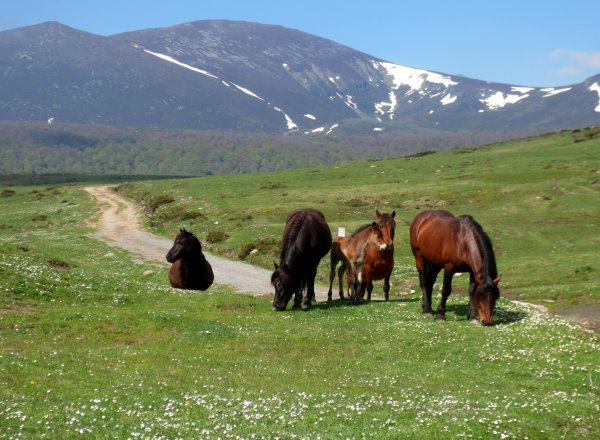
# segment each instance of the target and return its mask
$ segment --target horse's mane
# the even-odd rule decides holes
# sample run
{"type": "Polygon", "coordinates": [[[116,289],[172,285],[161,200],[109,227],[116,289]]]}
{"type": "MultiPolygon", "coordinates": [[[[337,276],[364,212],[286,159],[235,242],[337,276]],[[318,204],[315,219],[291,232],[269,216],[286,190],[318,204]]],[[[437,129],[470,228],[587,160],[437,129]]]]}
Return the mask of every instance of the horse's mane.
{"type": "Polygon", "coordinates": [[[484,277],[487,273],[493,281],[497,276],[497,270],[496,261],[491,239],[481,226],[474,218],[469,215],[461,216],[464,220],[471,228],[474,233],[478,247],[482,255],[484,270],[484,277]]]}
{"type": "Polygon", "coordinates": [[[372,223],[368,223],[361,226],[352,233],[351,236],[353,237],[355,236],[366,229],[372,225],[372,223]]]}
{"type": "Polygon", "coordinates": [[[284,235],[282,241],[282,247],[280,257],[280,261],[283,262],[288,253],[295,245],[295,238],[297,237],[298,233],[301,228],[303,223],[303,219],[299,212],[293,212],[288,218],[284,232],[284,235]]]}

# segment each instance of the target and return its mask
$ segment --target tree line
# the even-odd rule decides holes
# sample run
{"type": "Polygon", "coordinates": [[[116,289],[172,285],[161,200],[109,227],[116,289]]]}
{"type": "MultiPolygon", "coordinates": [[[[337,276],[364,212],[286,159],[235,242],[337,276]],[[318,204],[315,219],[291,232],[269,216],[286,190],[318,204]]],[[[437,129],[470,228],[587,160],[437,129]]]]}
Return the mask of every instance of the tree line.
{"type": "Polygon", "coordinates": [[[477,145],[511,138],[529,133],[499,132],[439,133],[399,136],[353,136],[341,137],[324,136],[320,137],[208,131],[126,128],[98,125],[50,124],[35,122],[0,122],[0,174],[43,174],[60,173],[105,175],[112,174],[135,175],[218,175],[265,172],[291,168],[308,167],[359,160],[381,159],[458,146],[477,145]]]}

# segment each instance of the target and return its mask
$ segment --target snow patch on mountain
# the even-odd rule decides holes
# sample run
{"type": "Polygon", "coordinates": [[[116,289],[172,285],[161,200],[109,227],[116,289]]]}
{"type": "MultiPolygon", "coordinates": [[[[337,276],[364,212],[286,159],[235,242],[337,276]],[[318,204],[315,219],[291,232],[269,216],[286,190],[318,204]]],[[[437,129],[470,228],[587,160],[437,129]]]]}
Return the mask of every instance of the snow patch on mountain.
{"type": "Polygon", "coordinates": [[[589,87],[590,92],[591,91],[594,91],[598,93],[599,99],[599,103],[597,107],[595,109],[596,112],[600,112],[600,84],[596,82],[589,87]]]}
{"type": "Polygon", "coordinates": [[[535,90],[535,88],[531,87],[526,87],[512,86],[511,89],[512,92],[514,92],[522,94],[526,94],[531,92],[535,90]]]}
{"type": "Polygon", "coordinates": [[[442,105],[448,105],[454,103],[458,98],[457,96],[449,94],[447,94],[440,101],[442,105]]]}
{"type": "Polygon", "coordinates": [[[561,89],[553,88],[544,88],[540,89],[541,91],[545,93],[542,97],[549,97],[562,93],[570,91],[572,88],[570,87],[566,87],[568,88],[559,88],[561,89]]]}
{"type": "Polygon", "coordinates": [[[192,66],[181,62],[167,55],[150,51],[144,48],[144,52],[152,55],[164,60],[175,64],[185,68],[204,75],[218,80],[218,77],[208,72],[201,69],[196,68],[192,66]]]}
{"type": "Polygon", "coordinates": [[[262,101],[266,101],[265,100],[256,94],[249,90],[245,88],[234,83],[232,83],[236,88],[246,94],[262,101]]]}
{"type": "Polygon", "coordinates": [[[518,95],[516,94],[505,94],[501,91],[497,91],[491,95],[486,98],[480,99],[480,102],[484,103],[491,110],[496,110],[504,107],[510,104],[514,104],[530,96],[528,93],[518,95]]]}
{"type": "Polygon", "coordinates": [[[390,119],[393,119],[393,114],[398,106],[398,102],[394,91],[390,91],[389,96],[391,102],[380,102],[375,104],[375,111],[383,116],[387,113],[390,114],[390,119]]]}
{"type": "Polygon", "coordinates": [[[272,107],[277,111],[283,113],[284,116],[286,121],[287,129],[289,130],[293,130],[298,129],[298,125],[294,123],[294,121],[290,118],[288,114],[286,113],[281,109],[277,107],[272,107]]]}
{"type": "Polygon", "coordinates": [[[383,69],[391,79],[393,87],[396,90],[403,86],[408,86],[410,90],[406,94],[417,91],[424,91],[424,85],[426,82],[440,84],[447,88],[459,84],[447,76],[434,72],[412,68],[386,62],[379,62],[373,61],[373,66],[377,69],[383,69]]]}

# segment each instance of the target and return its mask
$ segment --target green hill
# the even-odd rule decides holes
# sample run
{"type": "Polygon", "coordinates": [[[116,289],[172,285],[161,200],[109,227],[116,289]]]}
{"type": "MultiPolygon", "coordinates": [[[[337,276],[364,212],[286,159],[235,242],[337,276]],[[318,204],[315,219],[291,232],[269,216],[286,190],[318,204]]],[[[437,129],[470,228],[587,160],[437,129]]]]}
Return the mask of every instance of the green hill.
{"type": "MultiPolygon", "coordinates": [[[[502,294],[554,307],[574,303],[600,303],[600,267],[598,263],[600,231],[600,126],[473,148],[459,148],[439,153],[379,161],[349,163],[337,166],[285,171],[276,173],[158,181],[121,185],[119,189],[148,203],[158,196],[171,196],[174,202],[160,206],[151,214],[151,221],[163,234],[172,235],[181,225],[195,232],[205,241],[209,234],[225,233],[226,241],[207,245],[215,251],[234,257],[248,247],[260,247],[264,251],[246,258],[251,262],[269,268],[278,255],[277,245],[287,213],[297,207],[316,207],[324,212],[333,231],[342,225],[350,230],[374,218],[375,210],[396,211],[398,223],[396,235],[396,267],[393,280],[393,292],[400,293],[417,284],[413,261],[408,244],[408,224],[419,211],[425,209],[447,209],[457,214],[471,214],[480,222],[493,240],[502,279],[502,294]]],[[[326,279],[324,267],[320,278],[326,279]]]]}
{"type": "Polygon", "coordinates": [[[324,210],[331,227],[354,227],[373,217],[375,209],[397,212],[396,261],[391,300],[352,306],[344,302],[319,303],[309,311],[272,312],[270,299],[236,293],[226,286],[215,286],[206,292],[177,291],[168,287],[167,266],[132,259],[131,255],[95,239],[91,226],[98,208],[79,185],[0,188],[0,438],[260,438],[374,438],[591,439],[600,437],[600,338],[597,334],[504,298],[509,294],[555,306],[575,302],[598,306],[599,174],[599,131],[590,129],[477,148],[460,149],[417,157],[263,174],[121,184],[120,190],[143,200],[156,231],[170,236],[181,225],[195,231],[214,250],[270,267],[287,211],[297,206],[314,206],[324,210]],[[446,323],[421,316],[416,275],[407,242],[407,224],[421,209],[437,207],[474,215],[492,237],[503,279],[493,327],[473,325],[466,319],[465,281],[459,279],[448,303],[446,323]],[[255,255],[244,255],[250,245],[260,251],[255,255]]]}

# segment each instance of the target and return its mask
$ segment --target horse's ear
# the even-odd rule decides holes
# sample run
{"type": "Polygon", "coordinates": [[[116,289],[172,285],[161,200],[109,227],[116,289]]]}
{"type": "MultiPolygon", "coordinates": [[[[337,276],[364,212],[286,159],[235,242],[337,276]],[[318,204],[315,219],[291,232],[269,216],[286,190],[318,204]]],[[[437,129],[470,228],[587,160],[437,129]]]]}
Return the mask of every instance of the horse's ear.
{"type": "Polygon", "coordinates": [[[376,222],[374,220],[371,225],[372,228],[376,228],[378,226],[376,222]]]}
{"type": "Polygon", "coordinates": [[[501,276],[500,275],[498,276],[492,281],[495,286],[497,286],[501,280],[501,276]]]}
{"type": "Polygon", "coordinates": [[[278,263],[273,262],[275,270],[278,270],[279,268],[280,267],[276,264],[278,263]]]}
{"type": "Polygon", "coordinates": [[[381,217],[381,214],[377,208],[376,210],[376,217],[379,218],[381,217]]]}
{"type": "Polygon", "coordinates": [[[395,211],[396,210],[392,211],[392,215],[391,213],[392,218],[395,218],[395,213],[396,215],[395,211]]]}

